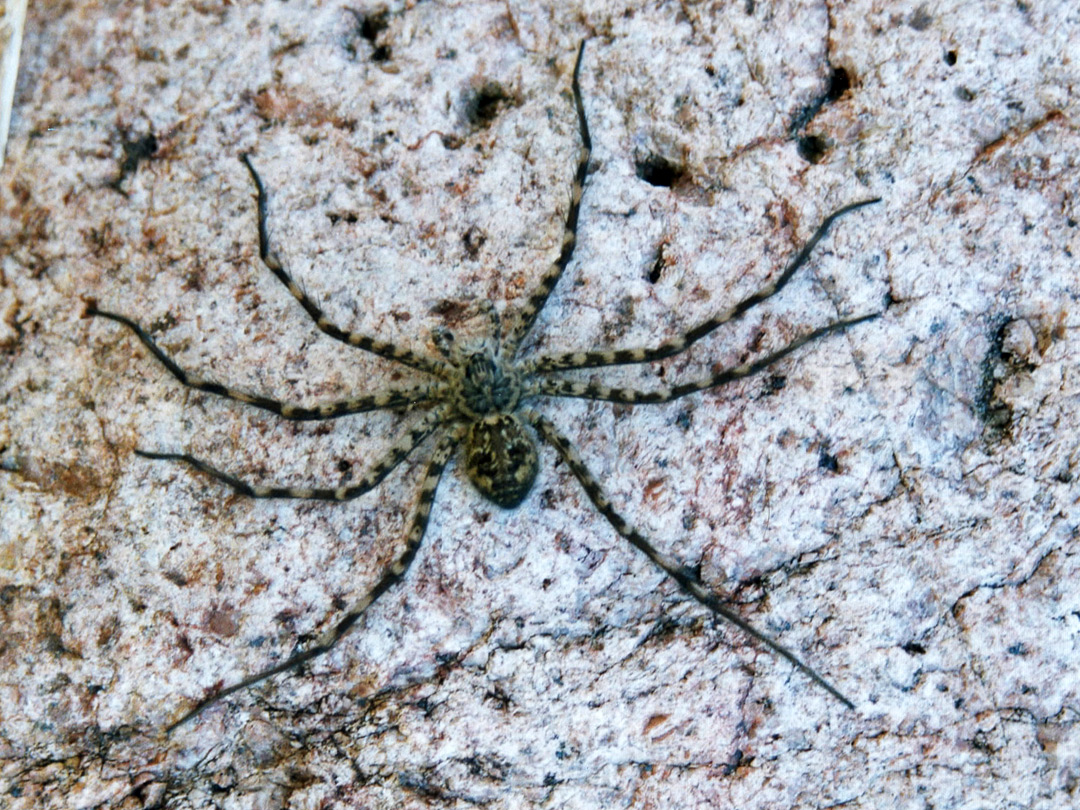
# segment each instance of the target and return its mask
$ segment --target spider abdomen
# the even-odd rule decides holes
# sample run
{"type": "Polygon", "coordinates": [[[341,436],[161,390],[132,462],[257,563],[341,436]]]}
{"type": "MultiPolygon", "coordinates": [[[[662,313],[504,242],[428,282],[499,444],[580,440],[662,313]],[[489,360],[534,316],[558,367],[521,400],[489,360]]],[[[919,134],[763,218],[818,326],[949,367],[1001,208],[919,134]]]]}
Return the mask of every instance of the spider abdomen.
{"type": "Polygon", "coordinates": [[[534,442],[519,419],[512,414],[492,413],[472,422],[465,440],[465,470],[470,480],[483,496],[501,507],[509,509],[518,506],[529,492],[538,472],[538,457],[534,442]]]}

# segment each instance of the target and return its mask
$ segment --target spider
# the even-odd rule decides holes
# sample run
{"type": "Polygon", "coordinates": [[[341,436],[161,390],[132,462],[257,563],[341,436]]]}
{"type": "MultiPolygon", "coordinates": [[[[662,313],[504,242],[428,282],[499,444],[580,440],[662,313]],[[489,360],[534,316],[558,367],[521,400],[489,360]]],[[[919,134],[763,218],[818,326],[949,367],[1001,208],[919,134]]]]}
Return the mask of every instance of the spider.
{"type": "Polygon", "coordinates": [[[186,453],[134,450],[142,458],[182,462],[248,497],[348,501],[374,489],[417,448],[435,436],[404,547],[368,593],[313,646],[203,698],[166,729],[168,733],[228,695],[301,665],[331,650],[377,600],[405,577],[422,541],[444,468],[460,446],[467,478],[483,497],[506,510],[518,506],[529,493],[540,467],[535,436],[552,447],[580,483],[590,501],[617,532],[702,605],[780,655],[851,710],[854,703],[785,646],[750,624],[703,584],[696,572],[661,550],[617,511],[568,438],[527,402],[548,397],[582,398],[628,404],[664,403],[759,373],[812,341],[878,317],[875,313],[825,325],[754,361],[723,370],[706,377],[648,391],[566,379],[559,372],[657,361],[683,352],[709,334],[780,292],[804,263],[835,220],[880,198],[850,203],[828,216],[778,277],[753,294],[679,336],[650,347],[551,354],[521,359],[519,350],[573,256],[581,204],[592,146],[579,81],[586,44],[581,42],[574,65],[571,88],[582,142],[559,255],[546,271],[505,335],[496,309],[488,305],[493,335],[482,343],[462,348],[448,330],[436,330],[432,338],[440,356],[426,355],[335,325],[292,278],[268,241],[266,189],[248,154],[240,156],[256,188],[260,261],[294,296],[321,332],[341,342],[426,374],[428,382],[305,407],[234,389],[187,372],[165,353],[139,324],[125,316],[100,309],[88,300],[85,314],[109,319],[127,327],[182,385],[263,409],[289,420],[323,420],[382,409],[427,411],[358,482],[333,488],[303,488],[251,484],[186,453]]]}

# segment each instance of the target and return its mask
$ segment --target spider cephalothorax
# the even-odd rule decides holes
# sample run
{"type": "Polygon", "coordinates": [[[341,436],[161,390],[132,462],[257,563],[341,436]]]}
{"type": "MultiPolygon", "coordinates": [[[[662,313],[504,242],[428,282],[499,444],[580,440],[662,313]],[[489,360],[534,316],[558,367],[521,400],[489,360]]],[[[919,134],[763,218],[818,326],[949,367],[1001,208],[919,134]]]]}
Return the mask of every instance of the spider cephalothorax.
{"type": "Polygon", "coordinates": [[[560,252],[517,313],[513,328],[504,336],[493,307],[487,306],[494,328],[490,340],[466,352],[456,348],[448,331],[436,331],[435,343],[443,357],[431,357],[334,324],[292,278],[268,243],[266,190],[248,155],[241,155],[257,190],[260,257],[268,269],[283,283],[322,332],[336,340],[427,374],[431,381],[306,407],[238,390],[187,374],[135,321],[88,303],[86,312],[126,325],[182,385],[267,410],[292,421],[326,419],[380,409],[419,412],[406,434],[356,482],[332,488],[254,485],[186,453],[135,451],[144,458],[182,461],[248,497],[350,500],[372,490],[412,452],[436,435],[404,547],[363,599],[329,627],[320,642],[218,692],[207,695],[170,725],[170,731],[226,695],[302,664],[332,649],[374,602],[405,576],[418,551],[444,468],[458,446],[463,446],[465,472],[482,496],[507,509],[519,505],[528,494],[538,473],[537,436],[558,453],[596,508],[617,531],[699,603],[776,651],[849,708],[853,703],[779,642],[757,630],[703,584],[693,570],[660,550],[615,509],[570,442],[548,419],[532,408],[532,402],[554,397],[573,397],[632,404],[667,402],[758,373],[813,340],[877,317],[872,315],[837,321],[818,328],[756,360],[697,379],[645,391],[561,378],[563,371],[658,361],[682,352],[716,330],[782,290],[838,216],[879,200],[865,200],[844,206],[825,219],[784,270],[757,292],[678,336],[649,347],[582,351],[517,359],[519,349],[573,255],[591,142],[579,84],[584,42],[574,65],[572,87],[581,140],[581,153],[575,172],[560,252]]]}
{"type": "Polygon", "coordinates": [[[494,353],[486,349],[468,354],[463,365],[458,369],[459,379],[454,391],[455,395],[454,403],[463,418],[475,419],[495,413],[511,414],[518,408],[524,393],[520,371],[512,364],[506,362],[494,353]]]}

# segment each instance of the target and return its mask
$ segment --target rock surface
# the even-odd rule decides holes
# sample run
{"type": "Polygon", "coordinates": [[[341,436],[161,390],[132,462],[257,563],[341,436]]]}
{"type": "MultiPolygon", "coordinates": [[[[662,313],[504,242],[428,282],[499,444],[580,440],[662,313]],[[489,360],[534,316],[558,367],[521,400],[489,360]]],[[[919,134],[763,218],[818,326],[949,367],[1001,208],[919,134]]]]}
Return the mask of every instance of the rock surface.
{"type": "Polygon", "coordinates": [[[1078,474],[1080,321],[1077,64],[1063,56],[1080,35],[1074,4],[965,3],[961,12],[907,4],[508,3],[32,4],[0,202],[0,802],[10,808],[546,807],[571,808],[1060,808],[1080,803],[1078,474]],[[705,613],[614,533],[549,449],[532,496],[510,513],[482,501],[453,462],[444,478],[423,550],[410,573],[329,656],[223,700],[167,736],[161,731],[204,696],[311,644],[364,595],[402,545],[425,454],[351,504],[248,500],[183,466],[140,459],[134,449],[187,451],[255,482],[353,481],[418,415],[385,413],[299,424],[183,387],[119,324],[81,317],[87,300],[138,319],[187,370],[244,389],[306,404],[413,382],[418,375],[325,338],[259,261],[253,188],[238,155],[250,152],[270,191],[270,239],[291,272],[337,323],[432,353],[431,329],[446,325],[465,341],[486,335],[485,300],[512,317],[558,249],[579,140],[569,87],[575,49],[588,38],[581,83],[595,146],[574,259],[527,344],[530,352],[649,345],[684,331],[773,279],[826,215],[848,202],[880,195],[882,204],[843,217],[783,293],[676,359],[578,376],[649,388],[744,362],[834,319],[881,311],[880,319],[811,344],[758,377],[658,407],[550,399],[537,406],[573,439],[620,509],[762,628],[796,651],[858,704],[849,712],[785,662],[705,613]]]}

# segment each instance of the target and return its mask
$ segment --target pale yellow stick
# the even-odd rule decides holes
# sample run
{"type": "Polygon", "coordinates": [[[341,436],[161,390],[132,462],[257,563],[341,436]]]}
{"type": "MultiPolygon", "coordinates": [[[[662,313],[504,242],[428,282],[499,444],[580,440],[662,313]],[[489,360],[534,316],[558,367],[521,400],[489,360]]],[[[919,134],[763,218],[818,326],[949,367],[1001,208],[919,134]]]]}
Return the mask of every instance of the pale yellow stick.
{"type": "Polygon", "coordinates": [[[27,0],[0,0],[0,169],[3,164],[10,123],[27,4],[27,0]]]}

